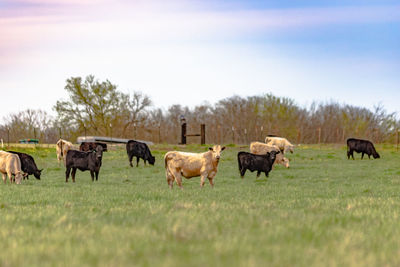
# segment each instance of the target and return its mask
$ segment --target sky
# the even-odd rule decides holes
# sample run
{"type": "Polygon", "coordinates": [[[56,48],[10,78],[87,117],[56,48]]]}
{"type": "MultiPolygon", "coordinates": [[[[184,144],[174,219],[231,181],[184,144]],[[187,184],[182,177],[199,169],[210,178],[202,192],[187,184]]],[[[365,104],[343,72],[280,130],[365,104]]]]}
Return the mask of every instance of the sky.
{"type": "Polygon", "coordinates": [[[101,81],[108,79],[122,92],[131,93],[138,91],[150,96],[154,107],[167,108],[174,104],[192,107],[207,102],[213,104],[222,99],[237,95],[244,97],[271,93],[276,96],[292,98],[298,105],[306,107],[315,101],[327,103],[333,101],[372,109],[380,104],[389,112],[400,112],[400,2],[392,0],[364,0],[320,1],[280,0],[273,1],[239,0],[225,1],[215,0],[0,0],[0,125],[7,115],[28,109],[42,109],[55,116],[53,108],[57,100],[69,98],[64,88],[68,78],[93,75],[101,81]]]}

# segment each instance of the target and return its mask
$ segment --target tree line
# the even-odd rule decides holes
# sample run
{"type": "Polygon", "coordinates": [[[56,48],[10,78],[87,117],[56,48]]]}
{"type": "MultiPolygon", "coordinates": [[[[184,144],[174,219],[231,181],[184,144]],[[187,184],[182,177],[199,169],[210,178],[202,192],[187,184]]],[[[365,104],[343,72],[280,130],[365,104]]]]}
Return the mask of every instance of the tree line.
{"type": "MultiPolygon", "coordinates": [[[[266,94],[246,97],[232,96],[221,100],[214,104],[207,103],[192,107],[173,105],[165,109],[154,107],[150,98],[140,92],[124,93],[108,80],[100,81],[90,74],[84,79],[75,76],[67,79],[65,89],[69,95],[69,99],[59,99],[54,106],[55,118],[42,110],[27,110],[8,115],[0,126],[0,136],[4,141],[14,142],[26,138],[39,138],[41,143],[54,143],[60,138],[75,141],[78,136],[91,135],[146,140],[158,143],[178,143],[180,139],[181,121],[182,116],[186,118],[188,134],[200,133],[200,124],[206,124],[206,143],[227,143],[246,144],[255,140],[263,141],[266,135],[285,136],[294,143],[344,143],[348,137],[364,138],[379,143],[397,143],[397,134],[400,124],[396,117],[396,113],[387,113],[381,104],[373,110],[332,101],[327,103],[315,102],[309,107],[300,107],[293,99],[266,94]]],[[[199,137],[188,137],[188,143],[199,143],[199,137]]]]}

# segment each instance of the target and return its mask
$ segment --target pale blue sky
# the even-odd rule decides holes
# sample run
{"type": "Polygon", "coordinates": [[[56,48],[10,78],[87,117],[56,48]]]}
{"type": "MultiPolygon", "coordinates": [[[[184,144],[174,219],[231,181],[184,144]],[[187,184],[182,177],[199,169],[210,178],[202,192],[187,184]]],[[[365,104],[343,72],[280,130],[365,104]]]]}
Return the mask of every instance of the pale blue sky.
{"type": "Polygon", "coordinates": [[[41,108],[53,114],[52,107],[58,99],[67,97],[64,91],[65,80],[72,76],[85,76],[92,74],[101,80],[108,79],[124,92],[141,91],[151,97],[156,107],[169,107],[175,103],[193,107],[206,101],[212,103],[233,95],[247,96],[267,93],[292,98],[301,106],[309,105],[314,101],[334,101],[370,108],[381,103],[389,112],[400,112],[398,101],[400,95],[400,3],[396,1],[325,1],[219,1],[150,0],[145,1],[77,0],[3,0],[0,5],[0,90],[2,97],[0,113],[0,123],[6,114],[30,108],[41,108]]]}

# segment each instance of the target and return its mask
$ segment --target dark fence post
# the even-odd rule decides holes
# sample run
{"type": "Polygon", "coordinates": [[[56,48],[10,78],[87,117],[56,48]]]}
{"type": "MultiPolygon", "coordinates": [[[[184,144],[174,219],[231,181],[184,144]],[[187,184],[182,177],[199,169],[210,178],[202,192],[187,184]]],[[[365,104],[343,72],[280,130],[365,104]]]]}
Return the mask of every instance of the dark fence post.
{"type": "Polygon", "coordinates": [[[205,124],[201,124],[201,134],[200,132],[201,136],[201,145],[204,145],[205,143],[205,124]]]}

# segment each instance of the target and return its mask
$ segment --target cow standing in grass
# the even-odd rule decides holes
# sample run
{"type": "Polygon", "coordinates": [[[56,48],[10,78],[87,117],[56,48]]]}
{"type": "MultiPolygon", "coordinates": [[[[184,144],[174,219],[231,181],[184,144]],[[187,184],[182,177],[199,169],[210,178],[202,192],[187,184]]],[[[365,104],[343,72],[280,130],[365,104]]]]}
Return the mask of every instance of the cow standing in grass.
{"type": "Polygon", "coordinates": [[[61,139],[59,139],[56,144],[56,152],[59,165],[62,159],[64,163],[64,166],[66,166],[66,157],[67,153],[69,150],[74,148],[73,144],[71,142],[61,139]]]}
{"type": "Polygon", "coordinates": [[[292,154],[294,150],[294,145],[289,142],[286,138],[280,137],[271,136],[267,136],[265,139],[265,143],[269,145],[274,145],[278,146],[282,153],[287,153],[285,152],[290,151],[292,154]]]}
{"type": "Polygon", "coordinates": [[[259,177],[261,172],[264,172],[266,176],[267,177],[272,168],[272,166],[276,158],[276,155],[281,152],[274,151],[268,152],[264,155],[258,155],[242,151],[240,152],[239,152],[237,156],[238,160],[238,165],[241,177],[242,178],[244,177],[246,170],[250,170],[251,172],[256,171],[257,171],[257,177],[259,177]]]}
{"type": "Polygon", "coordinates": [[[137,161],[136,167],[138,167],[139,160],[141,157],[144,161],[145,166],[147,161],[152,165],[154,165],[155,161],[155,157],[153,156],[152,155],[150,150],[146,143],[140,142],[133,140],[129,140],[127,144],[126,145],[126,150],[128,155],[128,159],[131,167],[133,167],[132,162],[133,157],[136,157],[136,161],[137,161]]]}
{"type": "Polygon", "coordinates": [[[364,156],[364,154],[367,154],[370,159],[371,154],[372,155],[374,159],[380,158],[380,156],[376,151],[374,146],[373,143],[367,140],[357,139],[353,138],[349,138],[348,140],[347,138],[347,156],[349,160],[351,155],[354,161],[354,157],[353,152],[362,153],[361,158],[362,160],[364,156]]]}
{"type": "Polygon", "coordinates": [[[75,178],[76,170],[84,171],[89,170],[91,175],[92,181],[94,181],[94,173],[96,177],[96,181],[98,180],[98,176],[102,162],[103,149],[101,145],[97,146],[95,151],[89,152],[85,152],[74,150],[69,150],[66,157],[66,182],[67,182],[72,169],[72,181],[75,182],[75,178]]]}
{"type": "Polygon", "coordinates": [[[225,148],[218,145],[214,145],[211,149],[211,146],[208,151],[203,153],[193,153],[174,151],[167,152],[164,157],[166,173],[167,183],[172,190],[174,179],[179,187],[183,190],[182,183],[182,176],[188,179],[194,177],[201,176],[201,187],[203,187],[207,177],[212,188],[214,185],[214,178],[217,173],[218,164],[220,159],[221,153],[225,148]]]}
{"type": "Polygon", "coordinates": [[[16,184],[20,184],[23,176],[22,177],[21,163],[19,158],[18,155],[10,153],[4,151],[0,151],[0,171],[2,174],[2,178],[5,184],[7,180],[6,174],[11,182],[9,183],[13,183],[13,177],[14,175],[14,180],[16,184]]]}

